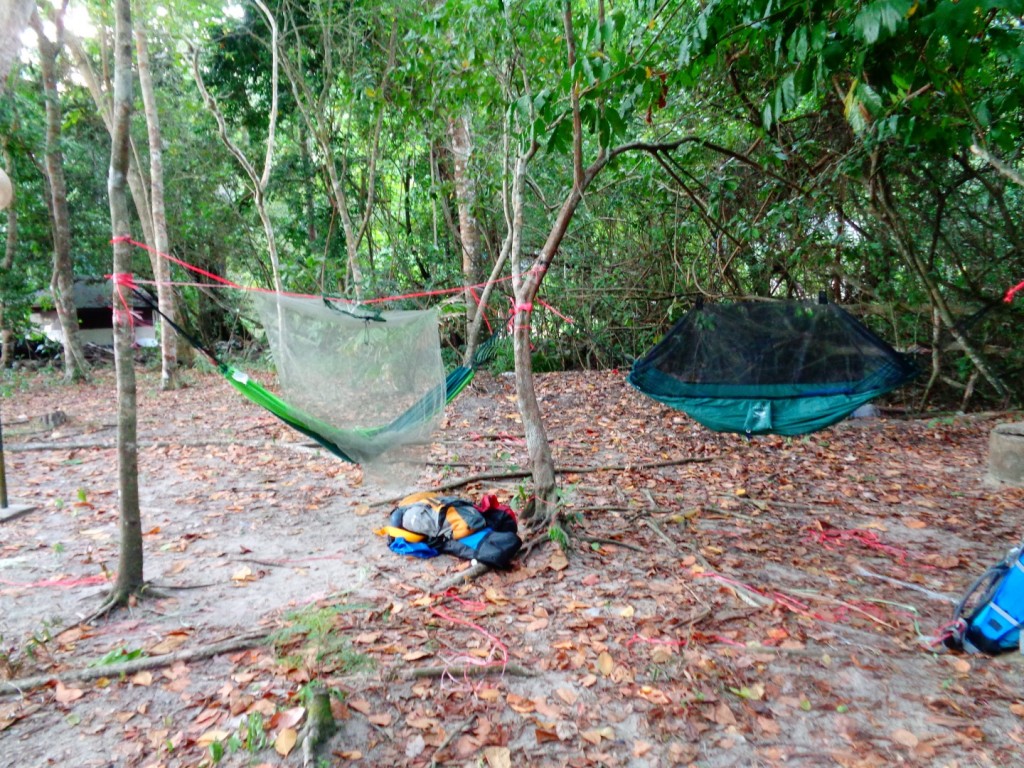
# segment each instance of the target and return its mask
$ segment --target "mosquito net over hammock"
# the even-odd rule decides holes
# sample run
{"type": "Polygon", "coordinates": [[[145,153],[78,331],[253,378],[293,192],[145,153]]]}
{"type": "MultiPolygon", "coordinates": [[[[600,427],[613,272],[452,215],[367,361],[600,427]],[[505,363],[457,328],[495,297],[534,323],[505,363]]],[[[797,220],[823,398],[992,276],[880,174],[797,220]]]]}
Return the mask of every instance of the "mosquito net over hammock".
{"type": "Polygon", "coordinates": [[[345,459],[365,466],[376,474],[390,474],[397,465],[422,465],[430,438],[437,427],[453,385],[446,377],[440,351],[437,310],[381,311],[351,309],[318,299],[259,293],[252,297],[268,336],[283,397],[290,410],[277,414],[345,459]]]}
{"type": "Polygon", "coordinates": [[[917,367],[839,306],[821,302],[749,302],[698,306],[685,315],[647,355],[635,363],[628,378],[631,384],[649,397],[684,412],[711,430],[749,434],[799,435],[822,429],[848,416],[861,405],[901,385],[916,375],[917,367]]]}

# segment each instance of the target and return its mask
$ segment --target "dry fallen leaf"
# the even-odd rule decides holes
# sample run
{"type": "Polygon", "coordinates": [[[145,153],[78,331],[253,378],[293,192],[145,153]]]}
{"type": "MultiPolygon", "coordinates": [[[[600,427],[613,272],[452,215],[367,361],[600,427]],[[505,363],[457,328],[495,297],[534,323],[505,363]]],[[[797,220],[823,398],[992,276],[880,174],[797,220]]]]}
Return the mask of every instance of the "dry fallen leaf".
{"type": "Polygon", "coordinates": [[[579,734],[584,740],[595,745],[599,745],[602,740],[615,740],[615,732],[609,725],[601,728],[583,731],[579,734]]]}
{"type": "Polygon", "coordinates": [[[426,747],[425,741],[422,735],[416,734],[406,745],[405,752],[405,756],[410,759],[414,759],[423,753],[426,747]]]}
{"type": "Polygon", "coordinates": [[[304,707],[294,707],[277,712],[273,714],[268,723],[269,730],[296,728],[302,720],[306,711],[304,707]]]}
{"type": "Polygon", "coordinates": [[[432,652],[424,651],[412,651],[403,655],[402,658],[405,661],[414,661],[433,656],[432,652]]]}
{"type": "Polygon", "coordinates": [[[578,698],[578,694],[573,690],[566,688],[559,688],[555,690],[555,695],[566,704],[571,706],[571,705],[575,704],[578,698]]]}
{"type": "Polygon", "coordinates": [[[153,675],[151,671],[144,670],[137,673],[130,678],[129,679],[132,684],[140,686],[147,687],[151,685],[153,680],[153,675]]]}
{"type": "Polygon", "coordinates": [[[200,746],[204,748],[215,742],[219,742],[224,741],[231,736],[231,732],[223,729],[212,729],[203,733],[197,738],[196,743],[200,746]]]}
{"type": "Polygon", "coordinates": [[[569,564],[566,555],[559,549],[554,551],[549,561],[549,566],[552,570],[559,571],[565,570],[569,564]]]}
{"type": "Polygon", "coordinates": [[[604,651],[598,656],[598,670],[605,676],[611,675],[614,667],[614,662],[611,656],[608,652],[604,651]]]}
{"type": "Polygon", "coordinates": [[[558,734],[553,730],[539,727],[535,727],[535,737],[538,745],[549,742],[560,741],[558,734]]]}
{"type": "Polygon", "coordinates": [[[905,729],[897,729],[890,734],[890,738],[894,741],[909,748],[913,748],[917,746],[919,742],[918,736],[905,729]]]}
{"type": "Polygon", "coordinates": [[[517,695],[513,693],[509,693],[507,697],[507,704],[515,711],[522,714],[526,714],[534,712],[536,708],[535,702],[531,699],[517,695]]]}
{"type": "Polygon", "coordinates": [[[488,768],[511,768],[512,765],[510,749],[508,747],[492,746],[484,749],[482,754],[488,768]]]}
{"type": "Polygon", "coordinates": [[[169,633],[158,643],[148,649],[149,654],[155,656],[170,653],[178,649],[188,641],[190,634],[187,632],[182,632],[178,631],[169,633]]]}
{"type": "Polygon", "coordinates": [[[287,756],[293,749],[297,741],[298,735],[296,730],[292,728],[284,728],[278,734],[275,740],[274,745],[275,751],[282,756],[287,756]]]}
{"type": "Polygon", "coordinates": [[[58,681],[55,687],[55,700],[61,704],[68,704],[80,698],[84,695],[84,691],[76,688],[66,688],[62,682],[58,681]]]}
{"type": "Polygon", "coordinates": [[[349,707],[353,710],[365,715],[369,714],[371,710],[371,706],[367,700],[361,698],[357,699],[349,699],[347,702],[349,707]]]}

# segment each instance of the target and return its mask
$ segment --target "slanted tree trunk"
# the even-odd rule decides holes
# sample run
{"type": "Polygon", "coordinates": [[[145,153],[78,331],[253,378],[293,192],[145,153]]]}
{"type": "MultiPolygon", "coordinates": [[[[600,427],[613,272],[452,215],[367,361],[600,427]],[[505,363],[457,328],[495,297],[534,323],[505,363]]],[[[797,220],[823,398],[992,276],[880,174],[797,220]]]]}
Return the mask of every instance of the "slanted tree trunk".
{"type": "MultiPolygon", "coordinates": [[[[360,247],[368,235],[376,201],[377,167],[386,102],[391,76],[397,65],[398,21],[393,21],[388,46],[388,59],[378,87],[382,97],[377,102],[378,112],[364,150],[366,155],[363,182],[365,192],[358,217],[353,216],[346,184],[350,182],[347,161],[337,147],[339,136],[345,134],[332,116],[342,109],[333,100],[336,95],[332,90],[311,84],[305,72],[306,63],[302,58],[303,47],[300,43],[283,45],[282,63],[290,83],[296,105],[310,136],[315,142],[329,183],[327,191],[344,236],[347,261],[345,287],[350,287],[357,299],[362,295],[363,270],[359,260],[360,247]]],[[[330,82],[337,77],[347,77],[346,73],[336,71],[333,64],[338,58],[337,51],[326,50],[320,64],[316,79],[330,82]]],[[[298,40],[304,36],[300,26],[291,16],[282,16],[286,38],[298,40]]],[[[323,34],[324,45],[331,46],[329,35],[323,34]]]]}
{"type": "MultiPolygon", "coordinates": [[[[523,193],[527,165],[539,146],[533,140],[529,149],[518,154],[513,165],[511,203],[506,213],[511,240],[512,282],[515,303],[513,340],[518,408],[523,425],[534,485],[534,500],[524,511],[523,518],[535,528],[560,522],[554,466],[534,386],[530,348],[530,318],[542,282],[590,185],[614,157],[630,151],[645,151],[653,155],[676,148],[685,140],[676,140],[665,144],[638,142],[623,144],[611,149],[599,146],[594,160],[588,165],[584,164],[583,125],[580,104],[580,81],[572,85],[569,97],[572,121],[572,186],[565,197],[543,245],[532,264],[527,269],[522,255],[523,193]]],[[[574,71],[576,60],[576,44],[572,21],[571,0],[564,0],[563,21],[567,51],[567,68],[574,71]]],[[[603,22],[603,2],[598,1],[598,20],[603,22]]]]}
{"type": "MultiPolygon", "coordinates": [[[[536,527],[558,522],[557,488],[553,460],[542,419],[534,385],[530,344],[530,319],[539,289],[589,185],[607,164],[610,155],[605,147],[599,147],[597,157],[590,166],[583,166],[583,132],[579,98],[579,84],[575,82],[570,93],[573,131],[573,181],[571,189],[565,198],[541,250],[528,270],[523,270],[521,238],[523,227],[522,199],[527,163],[537,149],[536,141],[528,152],[517,157],[513,177],[512,234],[512,283],[515,302],[513,338],[518,410],[523,424],[534,482],[534,504],[524,511],[524,518],[536,527]]],[[[566,35],[567,63],[570,70],[575,66],[576,58],[571,2],[564,3],[563,23],[566,35]]]]}
{"type": "MultiPolygon", "coordinates": [[[[960,346],[979,372],[1005,402],[1009,401],[1011,393],[1008,387],[991,367],[983,355],[970,341],[959,327],[938,284],[923,261],[905,224],[892,201],[891,191],[884,170],[877,169],[872,180],[871,202],[879,218],[888,228],[898,251],[913,272],[917,274],[928,293],[933,306],[943,324],[960,346]]],[[[877,167],[877,156],[874,161],[877,167]]]]}
{"type": "Polygon", "coordinates": [[[517,406],[523,426],[534,484],[533,497],[523,512],[524,521],[535,527],[541,527],[557,519],[557,491],[554,464],[535,389],[532,365],[530,319],[532,315],[532,305],[547,265],[538,258],[531,269],[539,267],[538,272],[523,272],[522,236],[524,227],[523,198],[527,163],[534,150],[520,155],[514,161],[511,190],[510,250],[513,276],[514,308],[513,345],[517,406]]]}
{"type": "MultiPolygon", "coordinates": [[[[162,138],[148,51],[146,32],[139,23],[135,29],[135,35],[140,89],[143,101],[147,126],[150,160],[150,200],[151,204],[154,256],[154,278],[157,284],[159,310],[173,322],[177,319],[174,292],[169,284],[170,274],[169,264],[162,255],[169,252],[164,193],[162,150],[162,138]]],[[[177,384],[177,343],[176,334],[168,322],[162,322],[160,343],[161,349],[161,385],[164,390],[174,389],[177,384]]]]}
{"type": "Polygon", "coordinates": [[[474,322],[477,312],[476,298],[472,287],[480,282],[479,229],[474,210],[476,203],[475,185],[469,167],[469,161],[472,150],[472,140],[469,130],[469,120],[465,114],[450,121],[449,130],[454,161],[453,171],[459,223],[459,240],[461,245],[467,336],[463,364],[470,365],[476,350],[478,326],[474,322]]]}
{"type": "Polygon", "coordinates": [[[273,165],[278,108],[278,83],[279,59],[278,28],[275,19],[265,4],[260,0],[254,0],[255,4],[267,20],[272,36],[270,45],[272,57],[271,90],[271,104],[268,122],[268,133],[266,141],[266,152],[262,171],[258,171],[241,149],[230,137],[225,118],[216,101],[206,88],[199,65],[197,49],[193,54],[192,66],[193,76],[207,107],[217,122],[221,140],[249,178],[254,201],[267,239],[268,252],[271,259],[273,288],[278,292],[283,291],[274,229],[266,203],[266,193],[273,165]]]}
{"type": "Polygon", "coordinates": [[[31,22],[39,41],[40,66],[46,105],[46,173],[51,201],[51,210],[53,229],[53,270],[51,286],[56,310],[63,334],[64,376],[69,382],[88,378],[88,365],[85,359],[79,333],[77,311],[74,299],[74,279],[71,240],[70,218],[61,146],[62,115],[58,90],[57,63],[63,43],[63,18],[66,4],[56,12],[55,23],[57,32],[55,41],[50,41],[45,35],[41,18],[37,12],[33,12],[31,22]]]}
{"type": "Polygon", "coordinates": [[[115,0],[115,54],[111,156],[108,178],[108,189],[113,243],[115,364],[117,388],[117,445],[120,533],[120,550],[116,582],[105,607],[124,605],[130,596],[140,592],[144,584],[140,505],[139,505],[136,385],[132,348],[132,331],[130,314],[122,305],[120,282],[131,272],[131,246],[126,240],[130,235],[129,211],[125,189],[128,170],[130,116],[132,105],[132,49],[130,0],[115,0]]]}

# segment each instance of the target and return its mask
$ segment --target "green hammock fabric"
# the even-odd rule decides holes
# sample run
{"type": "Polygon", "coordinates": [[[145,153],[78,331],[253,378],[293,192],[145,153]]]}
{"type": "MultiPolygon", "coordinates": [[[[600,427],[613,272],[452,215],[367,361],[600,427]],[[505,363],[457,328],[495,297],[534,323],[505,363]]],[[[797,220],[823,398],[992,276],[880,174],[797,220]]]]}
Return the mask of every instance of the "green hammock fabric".
{"type": "MultiPolygon", "coordinates": [[[[377,354],[368,359],[370,363],[394,369],[396,360],[413,373],[405,379],[420,379],[418,390],[423,393],[410,405],[382,425],[348,428],[300,407],[273,393],[242,371],[221,361],[192,335],[161,312],[154,298],[136,289],[134,293],[195,348],[204,354],[239,393],[346,462],[363,464],[386,453],[423,437],[448,404],[463,391],[474,378],[476,370],[493,358],[500,330],[478,346],[470,364],[457,367],[435,386],[415,365],[435,356],[440,363],[435,314],[431,312],[354,314],[314,300],[275,296],[272,306],[263,305],[265,319],[276,328],[267,328],[278,353],[290,364],[296,347],[317,343],[312,356],[306,349],[306,360],[318,358],[343,373],[353,373],[353,362],[344,355],[331,354],[331,348],[322,345],[325,336],[327,345],[337,343],[339,338],[351,347],[353,322],[363,335],[361,345],[371,350],[369,324],[387,324],[386,314],[399,321],[387,330],[371,334],[378,337],[377,354]],[[290,328],[303,337],[297,344],[282,343],[287,316],[290,328]],[[302,316],[313,304],[313,323],[287,315],[286,305],[302,316]],[[400,342],[398,352],[386,349],[389,338],[400,342]],[[403,320],[411,322],[413,337],[402,330],[403,320]],[[341,324],[349,326],[347,336],[340,328],[341,324]]],[[[319,382],[322,390],[313,402],[329,400],[341,390],[327,380],[319,382]]],[[[366,371],[359,371],[362,386],[373,397],[373,383],[366,371]]],[[[356,415],[357,420],[373,417],[363,412],[356,415]]],[[[407,398],[412,390],[407,387],[399,394],[407,398]]],[[[339,414],[335,403],[333,415],[339,414]]]]}
{"type": "MultiPolygon", "coordinates": [[[[238,392],[255,404],[271,413],[293,428],[311,438],[338,458],[350,463],[360,463],[378,455],[355,446],[364,446],[368,443],[367,439],[379,432],[402,429],[426,418],[428,405],[434,401],[432,397],[420,401],[390,424],[375,429],[359,430],[341,430],[289,404],[243,372],[225,363],[218,363],[218,370],[238,392]]],[[[475,367],[460,366],[447,375],[445,386],[445,404],[450,403],[472,380],[475,374],[475,367]]],[[[484,355],[478,355],[475,364],[479,364],[484,355]]]]}
{"type": "Polygon", "coordinates": [[[918,373],[915,366],[837,305],[811,302],[744,302],[697,308],[684,316],[659,344],[633,366],[628,381],[647,396],[686,413],[711,430],[752,435],[769,434],[798,435],[817,431],[844,419],[863,404],[907,382],[918,373]]]}

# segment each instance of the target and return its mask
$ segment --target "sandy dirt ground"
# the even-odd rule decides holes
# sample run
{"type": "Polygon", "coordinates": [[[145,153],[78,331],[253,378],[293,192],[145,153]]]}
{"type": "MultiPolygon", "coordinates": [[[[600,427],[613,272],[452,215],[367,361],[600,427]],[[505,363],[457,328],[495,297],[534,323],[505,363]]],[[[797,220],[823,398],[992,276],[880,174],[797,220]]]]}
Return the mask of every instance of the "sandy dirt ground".
{"type": "MultiPolygon", "coordinates": [[[[140,483],[146,573],[154,591],[131,607],[89,622],[119,561],[113,372],[98,368],[90,384],[66,386],[45,372],[17,376],[1,403],[10,502],[35,508],[0,525],[0,766],[98,766],[298,765],[311,681],[328,687],[339,729],[309,764],[433,766],[1010,766],[1022,764],[1024,725],[1020,654],[994,658],[946,653],[928,643],[949,621],[953,598],[1024,535],[1024,490],[992,486],[985,477],[991,427],[1021,413],[852,420],[804,438],[745,438],[714,433],[634,392],[619,371],[539,376],[540,398],[557,463],[570,539],[565,549],[546,542],[513,566],[440,594],[433,589],[470,564],[450,557],[419,561],[394,555],[373,531],[385,522],[398,491],[376,484],[238,396],[216,373],[186,372],[184,389],[160,393],[158,374],[140,367],[138,384],[140,483]]],[[[487,492],[515,505],[527,495],[526,456],[510,377],[484,374],[452,405],[415,491],[478,474],[495,475],[448,491],[475,500],[487,492]]]]}

